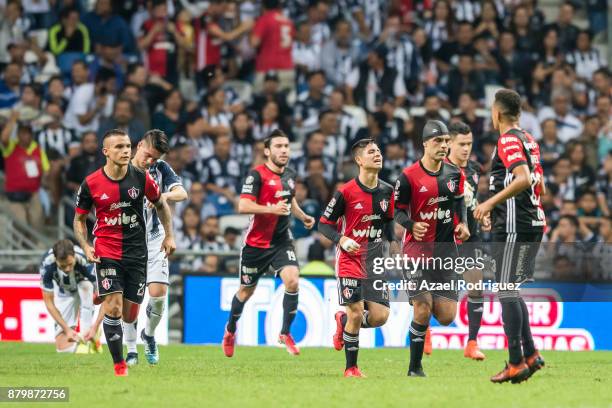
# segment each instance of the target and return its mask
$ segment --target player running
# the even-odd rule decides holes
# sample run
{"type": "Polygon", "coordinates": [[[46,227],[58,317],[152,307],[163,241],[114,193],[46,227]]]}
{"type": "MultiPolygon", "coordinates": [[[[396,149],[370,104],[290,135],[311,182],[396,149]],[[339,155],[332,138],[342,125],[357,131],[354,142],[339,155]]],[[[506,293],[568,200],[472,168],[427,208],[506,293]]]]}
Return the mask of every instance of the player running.
{"type": "MultiPolygon", "coordinates": [[[[467,221],[470,237],[464,244],[458,246],[460,257],[476,259],[484,257],[480,245],[480,233],[479,223],[475,220],[473,212],[478,204],[476,197],[481,169],[480,164],[470,159],[473,143],[473,136],[470,127],[461,121],[449,125],[450,143],[450,151],[447,158],[448,162],[462,169],[466,179],[464,187],[464,197],[467,210],[467,221]]],[[[478,349],[477,337],[481,324],[483,309],[483,295],[481,290],[469,290],[468,295],[468,301],[467,305],[469,334],[467,343],[464,352],[464,357],[476,360],[485,360],[485,355],[478,349]]],[[[464,272],[463,277],[467,282],[474,283],[481,282],[483,278],[483,269],[475,268],[464,272]]],[[[486,217],[483,227],[485,231],[490,230],[490,219],[486,217]]]]}
{"type": "MultiPolygon", "coordinates": [[[[169,282],[169,274],[168,261],[164,253],[159,251],[165,236],[164,229],[160,227],[160,222],[154,205],[145,198],[146,226],[148,254],[146,278],[146,282],[149,294],[149,299],[146,309],[146,323],[140,334],[144,344],[145,356],[149,364],[157,364],[159,360],[159,353],[154,334],[164,312],[169,282]]],[[[154,129],[145,133],[142,140],[138,143],[136,152],[131,162],[133,166],[143,171],[147,171],[160,188],[163,196],[167,202],[178,202],[187,199],[187,193],[183,187],[180,179],[169,165],[160,158],[170,150],[166,134],[162,130],[154,129]]],[[[132,323],[124,323],[124,339],[128,350],[126,362],[129,367],[138,364],[137,339],[137,320],[132,323]]]]}
{"type": "MultiPolygon", "coordinates": [[[[498,283],[506,284],[533,281],[536,255],[540,245],[546,223],[545,216],[540,200],[544,186],[539,147],[532,136],[518,126],[521,109],[521,98],[514,90],[504,89],[496,92],[492,112],[492,125],[500,134],[492,162],[489,190],[493,195],[486,201],[478,205],[474,212],[475,219],[482,220],[492,212],[493,250],[493,258],[495,262],[495,278],[498,283]]],[[[491,378],[492,382],[500,383],[510,381],[517,384],[527,379],[544,365],[544,360],[535,348],[531,332],[527,307],[518,290],[500,290],[498,295],[502,308],[502,317],[509,350],[509,362],[501,372],[491,378]]]]}
{"type": "Polygon", "coordinates": [[[297,313],[298,303],[299,268],[289,227],[289,217],[291,213],[305,224],[306,228],[311,229],[315,222],[314,218],[303,212],[294,197],[296,174],[294,170],[287,167],[290,154],[288,137],[281,131],[276,129],[264,140],[266,162],[250,171],[244,181],[242,188],[238,207],[241,214],[252,214],[251,220],[241,252],[239,269],[240,287],[232,299],[231,308],[223,339],[223,351],[227,357],[232,357],[234,352],[236,326],[245,304],[255,291],[259,278],[271,268],[276,276],[280,276],[285,286],[285,292],[283,302],[283,322],[278,341],[286,346],[287,351],[293,355],[298,355],[300,351],[290,333],[290,327],[297,313]]]}
{"type": "Polygon", "coordinates": [[[456,239],[466,241],[470,236],[467,224],[467,212],[463,197],[465,177],[459,168],[445,161],[448,152],[450,139],[449,131],[443,121],[431,120],[425,124],[422,137],[424,149],[423,157],[417,162],[404,170],[396,182],[395,191],[395,221],[406,228],[403,245],[403,253],[410,258],[430,259],[425,266],[411,272],[411,284],[415,286],[409,293],[411,303],[413,307],[413,319],[409,330],[410,344],[410,363],[407,376],[425,377],[422,362],[425,335],[432,313],[441,325],[449,325],[455,319],[458,295],[456,289],[432,290],[424,285],[450,284],[457,278],[454,270],[435,265],[437,260],[457,256],[456,239]],[[455,225],[454,220],[456,216],[459,222],[455,225]]]}
{"type": "MultiPolygon", "coordinates": [[[[93,264],[89,264],[82,249],[66,238],[57,242],[45,254],[40,265],[41,284],[45,306],[55,321],[55,343],[57,352],[90,352],[86,344],[81,344],[82,338],[75,330],[78,320],[81,334],[87,333],[92,324],[94,310],[93,299],[93,285],[96,281],[93,264]]],[[[88,347],[93,351],[100,351],[100,345],[92,341],[88,347]]]]}
{"type": "Polygon", "coordinates": [[[359,168],[359,176],[339,188],[330,201],[319,221],[319,232],[336,244],[336,272],[338,287],[339,304],[345,307],[346,312],[339,311],[335,315],[337,328],[332,340],[336,351],[345,348],[346,365],[344,377],[365,377],[358,367],[359,335],[360,328],[370,328],[382,326],[386,322],[389,315],[389,293],[385,290],[375,289],[375,280],[368,272],[372,271],[372,263],[375,258],[383,257],[383,240],[394,241],[394,196],[392,186],[379,179],[378,175],[382,167],[382,157],[379,147],[372,139],[364,139],[355,143],[352,148],[353,156],[359,168]]]}
{"type": "Polygon", "coordinates": [[[158,186],[148,173],[138,169],[130,163],[131,143],[128,134],[118,128],[107,132],[103,138],[103,152],[106,157],[106,163],[103,167],[86,177],[77,194],[74,233],[89,262],[95,262],[99,297],[103,299],[102,309],[104,313],[103,328],[113,361],[116,376],[128,376],[127,365],[123,358],[123,333],[121,319],[129,323],[134,322],[138,315],[138,310],[144,296],[146,280],[147,254],[146,235],[143,204],[145,197],[154,204],[166,234],[159,249],[169,255],[174,252],[175,246],[171,224],[171,216],[169,208],[159,190],[158,186]],[[92,207],[95,211],[96,224],[92,233],[95,237],[93,248],[88,242],[88,235],[86,223],[87,216],[92,207]]]}

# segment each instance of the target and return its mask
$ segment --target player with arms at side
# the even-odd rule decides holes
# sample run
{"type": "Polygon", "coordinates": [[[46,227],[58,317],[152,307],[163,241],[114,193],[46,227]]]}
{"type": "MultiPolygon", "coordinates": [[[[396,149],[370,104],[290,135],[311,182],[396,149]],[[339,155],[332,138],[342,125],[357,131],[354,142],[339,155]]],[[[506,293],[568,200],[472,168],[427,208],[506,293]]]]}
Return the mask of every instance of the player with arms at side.
{"type": "Polygon", "coordinates": [[[396,182],[395,191],[395,220],[406,229],[403,244],[403,253],[410,258],[430,258],[434,264],[421,267],[416,271],[409,271],[412,275],[410,280],[415,289],[409,291],[410,301],[413,307],[413,319],[409,330],[410,344],[410,363],[407,376],[425,377],[422,362],[425,336],[432,313],[441,325],[451,325],[456,315],[458,294],[456,290],[431,290],[423,285],[451,284],[456,278],[455,271],[436,266],[436,260],[457,256],[456,239],[464,241],[470,237],[467,225],[467,210],[463,199],[465,178],[461,169],[445,161],[448,152],[450,139],[449,131],[443,121],[431,120],[426,123],[422,135],[424,150],[423,158],[404,170],[396,182]],[[458,224],[453,222],[458,217],[458,224]]]}
{"type": "MultiPolygon", "coordinates": [[[[57,242],[45,253],[39,268],[41,276],[41,284],[45,306],[55,321],[55,340],[57,352],[90,352],[83,343],[84,351],[77,347],[82,340],[75,330],[78,319],[81,334],[87,333],[91,327],[94,313],[93,296],[93,286],[96,281],[93,265],[88,263],[82,250],[71,241],[66,238],[57,242]]],[[[92,341],[91,349],[98,352],[100,346],[92,341]]]]}
{"type": "MultiPolygon", "coordinates": [[[[169,283],[169,272],[168,261],[164,253],[159,251],[165,235],[154,205],[145,198],[146,226],[148,254],[146,279],[149,299],[146,309],[146,323],[140,334],[144,344],[146,358],[149,364],[157,364],[159,360],[159,354],[154,334],[164,311],[169,283]]],[[[187,200],[187,193],[183,187],[180,179],[173,170],[161,157],[169,151],[169,146],[166,134],[162,130],[154,129],[146,132],[142,140],[138,143],[136,152],[131,162],[133,166],[143,171],[147,171],[160,188],[167,203],[187,200]]],[[[128,352],[126,362],[129,367],[138,363],[137,343],[137,320],[132,323],[124,323],[124,337],[128,352]]]]}
{"type": "MultiPolygon", "coordinates": [[[[479,224],[474,217],[473,212],[478,204],[476,197],[481,169],[480,164],[470,159],[473,143],[473,136],[470,127],[462,122],[454,122],[449,127],[449,132],[451,137],[450,150],[447,161],[462,169],[466,179],[464,187],[464,197],[467,208],[467,223],[470,234],[470,238],[464,244],[458,246],[460,256],[474,259],[483,258],[483,253],[479,246],[481,241],[479,224]]],[[[467,305],[469,334],[467,343],[464,352],[464,357],[476,360],[485,360],[485,355],[478,349],[477,337],[481,324],[483,309],[483,295],[481,290],[469,290],[468,295],[468,301],[467,305]]],[[[463,278],[470,283],[481,282],[483,278],[483,269],[475,268],[467,271],[463,274],[463,278]]],[[[487,216],[482,227],[484,231],[490,230],[490,220],[487,216]]]]}
{"type": "Polygon", "coordinates": [[[240,214],[251,214],[251,221],[245,237],[245,243],[241,251],[239,269],[240,287],[232,300],[228,321],[223,339],[223,349],[226,357],[232,357],[234,352],[236,326],[245,304],[255,291],[258,281],[271,267],[276,276],[280,276],[285,287],[283,303],[283,323],[278,342],[284,344],[291,355],[299,355],[299,349],[290,333],[290,327],[297,313],[298,303],[299,270],[289,225],[290,213],[303,222],[307,229],[311,229],[315,222],[314,218],[303,212],[295,198],[295,184],[296,174],[294,170],[287,167],[290,155],[289,138],[279,129],[273,131],[264,141],[264,152],[267,158],[265,163],[249,171],[242,187],[238,208],[240,214]]]}
{"type": "Polygon", "coordinates": [[[147,260],[146,227],[144,217],[144,197],[154,204],[166,234],[159,249],[169,255],[175,251],[170,210],[156,183],[149,174],[136,168],[130,163],[131,143],[127,133],[116,128],[107,132],[103,138],[103,153],[106,158],[106,165],[85,178],[77,194],[74,233],[89,262],[95,262],[99,296],[103,299],[102,309],[104,314],[103,327],[109,350],[113,359],[116,377],[128,375],[127,365],[123,358],[123,333],[121,319],[129,323],[134,322],[138,315],[139,306],[142,302],[145,292],[147,260]],[[88,212],[95,209],[96,222],[93,232],[95,246],[89,245],[86,221],[88,212]]]}
{"type": "MultiPolygon", "coordinates": [[[[489,191],[494,195],[475,208],[474,215],[477,220],[482,220],[492,213],[493,249],[493,258],[495,262],[495,277],[497,282],[506,284],[533,281],[536,255],[540,245],[546,223],[545,216],[540,199],[544,186],[539,147],[533,136],[521,129],[518,124],[521,111],[521,98],[514,90],[502,89],[496,93],[491,113],[493,126],[500,134],[492,162],[489,191]]],[[[528,309],[518,290],[499,290],[498,295],[502,308],[502,317],[509,350],[509,362],[501,372],[491,378],[492,382],[500,383],[505,382],[520,383],[544,366],[544,361],[534,345],[529,322],[528,309]]]]}
{"type": "MultiPolygon", "coordinates": [[[[333,338],[334,347],[340,351],[344,345],[346,361],[344,377],[364,377],[357,365],[360,328],[370,328],[382,326],[386,322],[389,315],[389,293],[385,290],[376,290],[374,284],[375,280],[367,273],[372,271],[374,258],[383,258],[383,240],[389,241],[396,246],[393,221],[394,207],[394,195],[392,186],[379,179],[378,175],[383,166],[381,151],[372,139],[364,139],[355,143],[352,148],[353,156],[359,168],[359,176],[339,188],[328,204],[319,224],[319,232],[337,245],[336,254],[336,272],[340,305],[345,306],[346,312],[337,312],[335,316],[337,328],[333,338]]],[[[400,252],[398,248],[391,248],[391,252],[400,252]]]]}

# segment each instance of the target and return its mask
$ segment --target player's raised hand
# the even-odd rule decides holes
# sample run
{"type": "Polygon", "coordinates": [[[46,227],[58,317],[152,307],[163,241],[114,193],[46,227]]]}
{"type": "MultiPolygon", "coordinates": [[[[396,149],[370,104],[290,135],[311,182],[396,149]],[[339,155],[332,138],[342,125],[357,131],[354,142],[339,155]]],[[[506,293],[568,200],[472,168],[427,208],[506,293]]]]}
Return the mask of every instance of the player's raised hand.
{"type": "Polygon", "coordinates": [[[425,235],[428,229],[428,224],[423,222],[415,222],[413,225],[412,230],[412,234],[416,241],[421,241],[425,235]]]}
{"type": "Polygon", "coordinates": [[[176,244],[173,237],[171,236],[166,235],[162,243],[161,247],[160,252],[165,252],[165,257],[167,257],[173,254],[176,249],[176,244]]]}
{"type": "Polygon", "coordinates": [[[288,204],[286,199],[284,200],[278,201],[278,202],[272,205],[270,205],[270,212],[275,215],[282,216],[286,216],[290,214],[290,205],[288,204]]]}
{"type": "Polygon", "coordinates": [[[85,254],[88,261],[89,262],[95,263],[99,263],[100,262],[100,258],[95,255],[95,251],[93,247],[89,245],[83,246],[83,250],[85,254]]]}
{"type": "Polygon", "coordinates": [[[482,221],[485,217],[489,215],[492,209],[486,200],[485,202],[479,204],[474,210],[473,214],[475,219],[478,221],[482,222],[482,221]]]}
{"type": "Polygon", "coordinates": [[[469,230],[467,226],[463,223],[459,223],[455,228],[454,232],[459,240],[464,241],[468,240],[470,236],[469,230]]]}
{"type": "Polygon", "coordinates": [[[312,216],[308,216],[308,215],[304,218],[303,222],[304,226],[309,230],[313,228],[315,224],[315,220],[312,216]]]}
{"type": "Polygon", "coordinates": [[[360,245],[355,241],[348,237],[344,236],[340,238],[339,244],[344,251],[351,253],[356,253],[360,250],[360,245]]]}

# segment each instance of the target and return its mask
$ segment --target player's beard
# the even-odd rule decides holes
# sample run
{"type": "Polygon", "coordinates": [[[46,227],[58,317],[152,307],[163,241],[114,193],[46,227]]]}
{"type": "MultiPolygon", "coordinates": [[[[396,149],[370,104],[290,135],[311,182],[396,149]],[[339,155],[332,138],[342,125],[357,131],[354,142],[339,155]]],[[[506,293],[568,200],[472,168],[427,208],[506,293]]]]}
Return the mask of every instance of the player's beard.
{"type": "Polygon", "coordinates": [[[276,156],[272,155],[270,158],[271,162],[276,166],[282,169],[283,168],[287,165],[288,161],[288,158],[283,164],[276,156]]]}

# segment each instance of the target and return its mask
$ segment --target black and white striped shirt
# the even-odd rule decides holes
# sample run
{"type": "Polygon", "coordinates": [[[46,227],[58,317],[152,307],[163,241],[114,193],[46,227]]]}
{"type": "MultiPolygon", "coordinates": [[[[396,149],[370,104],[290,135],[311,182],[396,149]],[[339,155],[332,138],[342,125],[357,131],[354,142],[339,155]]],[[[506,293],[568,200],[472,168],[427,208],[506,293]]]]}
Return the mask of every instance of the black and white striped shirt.
{"type": "Polygon", "coordinates": [[[481,7],[479,3],[471,0],[455,0],[452,5],[456,21],[460,21],[464,20],[472,23],[480,16],[481,12],[481,7]]]}
{"type": "Polygon", "coordinates": [[[43,150],[48,153],[50,152],[54,152],[58,154],[62,157],[68,156],[69,150],[70,148],[79,147],[80,143],[74,132],[62,126],[56,129],[46,128],[40,131],[37,136],[38,143],[43,150]]]}
{"type": "Polygon", "coordinates": [[[449,36],[448,30],[445,22],[441,21],[434,21],[430,20],[425,23],[425,31],[431,43],[432,49],[434,52],[438,50],[442,44],[448,40],[449,36]]]}
{"type": "Polygon", "coordinates": [[[592,80],[593,73],[600,68],[607,65],[604,59],[602,59],[597,49],[593,49],[587,52],[583,52],[576,50],[566,54],[566,60],[569,64],[574,65],[577,76],[590,81],[592,80]]]}

